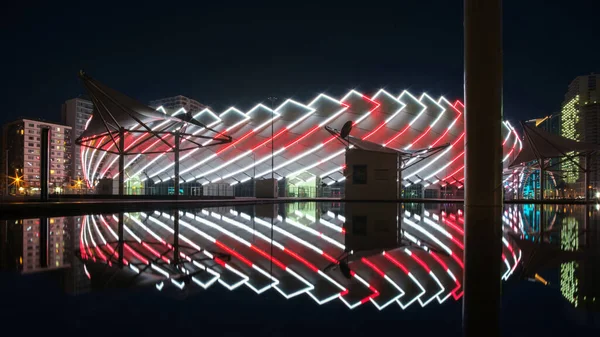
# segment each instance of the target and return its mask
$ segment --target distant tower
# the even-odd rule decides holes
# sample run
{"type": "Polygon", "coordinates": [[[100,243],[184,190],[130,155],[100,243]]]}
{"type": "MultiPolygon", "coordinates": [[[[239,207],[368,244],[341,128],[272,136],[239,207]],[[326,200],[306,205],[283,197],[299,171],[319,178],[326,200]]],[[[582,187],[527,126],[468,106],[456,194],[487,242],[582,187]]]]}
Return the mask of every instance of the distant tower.
{"type": "Polygon", "coordinates": [[[176,95],[178,96],[164,98],[155,100],[149,102],[149,106],[156,108],[162,106],[163,108],[175,111],[183,107],[187,112],[196,113],[208,107],[195,100],[181,95],[176,95]]]}
{"type": "MultiPolygon", "coordinates": [[[[564,137],[589,143],[600,144],[600,75],[595,74],[576,77],[570,84],[562,105],[560,125],[561,123],[560,134],[564,137]]],[[[566,182],[570,184],[581,184],[584,176],[580,175],[575,164],[571,162],[566,162],[562,164],[562,169],[565,174],[566,182]]],[[[590,178],[591,184],[597,184],[600,180],[600,175],[598,171],[599,163],[597,156],[592,158],[590,167],[592,171],[590,178]]]]}
{"type": "Polygon", "coordinates": [[[75,98],[65,101],[62,106],[62,122],[72,128],[71,140],[72,146],[70,153],[71,161],[71,167],[69,175],[72,180],[84,180],[84,175],[82,170],[81,153],[81,147],[75,144],[74,140],[78,138],[83,132],[85,130],[86,124],[92,115],[93,105],[90,100],[82,98],[75,98]]]}

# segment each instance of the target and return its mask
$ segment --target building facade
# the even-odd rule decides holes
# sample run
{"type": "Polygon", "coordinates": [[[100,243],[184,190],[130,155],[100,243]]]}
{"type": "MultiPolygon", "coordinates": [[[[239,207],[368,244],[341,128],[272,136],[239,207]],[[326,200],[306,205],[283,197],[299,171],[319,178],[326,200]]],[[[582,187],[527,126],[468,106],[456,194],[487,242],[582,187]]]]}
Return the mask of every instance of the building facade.
{"type": "Polygon", "coordinates": [[[181,95],[170,97],[154,100],[149,102],[149,106],[156,108],[161,106],[166,109],[173,110],[178,110],[184,108],[188,112],[195,113],[203,110],[208,107],[195,100],[181,95]]]}
{"type": "MultiPolygon", "coordinates": [[[[562,136],[579,141],[597,144],[600,144],[600,74],[592,74],[576,77],[570,84],[562,105],[560,125],[560,132],[562,136]]],[[[578,167],[573,163],[567,162],[562,165],[562,169],[566,182],[581,189],[584,176],[578,172],[578,167]]],[[[600,162],[597,155],[591,158],[590,169],[592,170],[590,180],[593,186],[597,186],[600,182],[600,162]]],[[[580,165],[584,165],[583,161],[580,165]]]]}
{"type": "Polygon", "coordinates": [[[14,194],[36,194],[40,192],[41,136],[42,127],[50,129],[50,145],[49,179],[48,184],[50,193],[61,193],[68,185],[69,180],[71,144],[71,127],[39,120],[29,119],[22,119],[4,125],[3,133],[4,137],[4,155],[9,166],[5,166],[9,177],[9,191],[14,194]]]}
{"type": "MultiPolygon", "coordinates": [[[[93,106],[92,102],[90,100],[82,98],[75,98],[67,100],[63,103],[61,111],[62,123],[72,128],[72,139],[73,141],[79,137],[85,129],[87,121],[89,120],[92,114],[93,106]]],[[[69,177],[72,181],[83,180],[84,176],[82,172],[81,151],[80,146],[78,146],[73,142],[69,155],[72,164],[69,173],[69,177]]]]}
{"type": "MultiPolygon", "coordinates": [[[[462,197],[464,174],[464,107],[460,100],[452,103],[442,97],[435,99],[426,94],[415,96],[406,90],[396,95],[379,89],[372,97],[353,90],[338,99],[322,93],[306,104],[289,99],[279,99],[274,110],[262,103],[244,112],[232,107],[218,114],[206,109],[194,114],[194,118],[213,130],[190,124],[185,131],[190,134],[211,137],[221,133],[231,136],[233,142],[212,146],[210,138],[197,146],[185,140],[180,144],[195,148],[181,153],[179,160],[180,188],[188,195],[251,195],[255,180],[273,177],[279,181],[280,196],[323,196],[342,197],[344,192],[345,145],[335,140],[324,126],[339,130],[349,121],[355,122],[351,135],[356,138],[396,150],[418,150],[440,148],[438,152],[423,160],[416,157],[406,162],[399,183],[403,195],[414,197],[462,197]]],[[[144,194],[173,194],[175,155],[159,140],[144,142],[144,154],[126,156],[124,160],[126,194],[135,194],[142,190],[144,194]]],[[[118,154],[90,150],[84,157],[84,169],[86,177],[108,178],[115,180],[118,167],[118,154]],[[99,166],[100,159],[109,164],[99,166]]],[[[508,166],[521,150],[522,143],[513,127],[507,122],[502,123],[503,165],[508,166]]],[[[160,130],[170,122],[166,120],[149,120],[149,128],[160,130]]],[[[142,143],[141,137],[127,134],[126,144],[142,143]]],[[[179,118],[181,113],[173,109],[162,110],[169,118],[179,118]]],[[[106,151],[113,145],[89,142],[91,147],[103,146],[106,151]]]]}

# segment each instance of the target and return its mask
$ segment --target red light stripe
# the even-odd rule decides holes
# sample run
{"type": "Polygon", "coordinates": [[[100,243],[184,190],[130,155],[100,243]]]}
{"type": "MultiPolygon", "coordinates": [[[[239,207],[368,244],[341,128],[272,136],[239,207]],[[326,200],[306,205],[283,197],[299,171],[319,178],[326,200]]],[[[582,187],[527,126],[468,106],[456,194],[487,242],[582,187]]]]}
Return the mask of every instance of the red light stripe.
{"type": "Polygon", "coordinates": [[[254,130],[252,130],[234,142],[222,149],[216,152],[216,155],[218,155],[224,151],[234,146],[249,136],[254,133],[254,130]]]}
{"type": "Polygon", "coordinates": [[[435,253],[431,251],[429,251],[429,254],[446,270],[448,270],[449,269],[446,263],[435,253]]]}
{"type": "MultiPolygon", "coordinates": [[[[444,268],[444,270],[448,272],[449,270],[448,266],[443,262],[441,258],[431,251],[429,251],[430,255],[444,268]]],[[[456,285],[457,285],[451,292],[452,296],[456,299],[461,298],[456,293],[461,287],[461,285],[459,281],[455,276],[454,280],[456,285]]]]}
{"type": "Polygon", "coordinates": [[[107,259],[105,255],[104,255],[102,251],[99,247],[100,246],[97,246],[93,248],[98,252],[99,256],[103,261],[107,261],[107,259]]]}
{"type": "Polygon", "coordinates": [[[450,174],[441,180],[445,180],[444,181],[449,178],[450,178],[459,172],[463,169],[464,169],[465,165],[462,166],[454,172],[450,174]]]}
{"type": "Polygon", "coordinates": [[[284,148],[286,148],[290,146],[295,144],[311,134],[315,131],[319,129],[319,126],[317,125],[311,129],[299,138],[284,146],[284,148]]]}
{"type": "Polygon", "coordinates": [[[361,261],[372,269],[378,274],[382,277],[385,278],[385,273],[382,271],[371,262],[367,260],[367,259],[363,257],[361,260],[361,261]]]}
{"type": "MultiPolygon", "coordinates": [[[[457,144],[465,135],[465,132],[463,132],[459,138],[453,143],[452,144],[451,146],[453,146],[457,144]]],[[[464,154],[464,151],[463,152],[464,154]]]]}
{"type": "Polygon", "coordinates": [[[124,247],[127,250],[132,254],[139,260],[143,262],[145,264],[149,264],[149,262],[146,258],[142,256],[130,247],[128,246],[130,245],[125,244],[124,247]]]}
{"type": "Polygon", "coordinates": [[[464,264],[462,260],[455,254],[453,254],[455,253],[451,254],[451,259],[452,257],[463,270],[464,268],[464,264]]]}
{"type": "Polygon", "coordinates": [[[335,263],[339,263],[339,261],[329,255],[324,252],[322,254],[323,258],[324,257],[331,262],[335,263]]]}
{"type": "MultiPolygon", "coordinates": [[[[454,125],[462,115],[462,113],[455,107],[451,105],[451,106],[456,113],[458,114],[455,119],[451,124],[452,125],[454,125]]],[[[450,128],[447,128],[445,132],[431,145],[432,147],[436,145],[439,141],[441,141],[444,137],[450,130],[450,128]]]]}
{"type": "Polygon", "coordinates": [[[431,145],[432,147],[436,145],[439,141],[441,141],[444,137],[449,131],[449,129],[445,129],[447,130],[431,145]]]}
{"type": "Polygon", "coordinates": [[[215,256],[214,261],[223,267],[227,266],[226,265],[226,263],[224,261],[217,257],[216,258],[215,256]]]}
{"type": "Polygon", "coordinates": [[[384,254],[385,257],[398,267],[404,271],[404,273],[408,275],[409,273],[409,271],[405,266],[395,259],[388,254],[384,254]]]}
{"type": "Polygon", "coordinates": [[[431,270],[428,265],[414,254],[410,254],[411,257],[420,265],[429,273],[431,272],[431,270]]]}
{"type": "Polygon", "coordinates": [[[284,129],[275,134],[274,136],[270,137],[259,145],[251,149],[251,151],[253,151],[258,148],[266,144],[268,144],[273,138],[273,140],[286,131],[289,129],[285,128],[284,129]]]}
{"type": "Polygon", "coordinates": [[[167,263],[170,263],[170,261],[167,257],[163,256],[147,244],[144,242],[142,242],[142,246],[144,247],[151,252],[157,257],[159,257],[164,261],[167,263]]]}
{"type": "Polygon", "coordinates": [[[286,248],[284,248],[284,252],[285,252],[304,264],[310,269],[315,272],[318,272],[319,270],[318,268],[309,262],[305,259],[301,257],[297,254],[290,250],[286,248]]]}
{"type": "Polygon", "coordinates": [[[427,129],[415,140],[410,144],[415,144],[426,135],[428,134],[428,133],[432,128],[432,126],[429,126],[428,129],[427,129]]]}
{"type": "Polygon", "coordinates": [[[386,124],[385,120],[384,122],[371,132],[361,139],[364,140],[365,140],[375,133],[384,126],[386,125],[386,124]]]}
{"type": "Polygon", "coordinates": [[[464,250],[464,246],[463,243],[458,240],[454,237],[451,237],[451,241],[453,242],[463,250],[464,250]]]}
{"type": "Polygon", "coordinates": [[[462,235],[464,235],[464,229],[461,228],[457,225],[451,221],[446,218],[442,218],[445,223],[450,227],[452,228],[458,232],[462,235]]]}
{"type": "Polygon", "coordinates": [[[407,125],[401,132],[397,134],[386,142],[384,144],[386,145],[393,141],[399,137],[410,128],[410,125],[407,125]]]}
{"type": "Polygon", "coordinates": [[[237,252],[224,245],[224,244],[220,242],[215,240],[215,244],[217,245],[228,252],[229,253],[233,255],[241,261],[251,267],[252,267],[253,263],[247,259],[237,252]]]}
{"type": "Polygon", "coordinates": [[[252,245],[251,244],[250,248],[271,261],[276,265],[282,269],[285,270],[287,267],[281,262],[275,258],[263,251],[252,245]]]}

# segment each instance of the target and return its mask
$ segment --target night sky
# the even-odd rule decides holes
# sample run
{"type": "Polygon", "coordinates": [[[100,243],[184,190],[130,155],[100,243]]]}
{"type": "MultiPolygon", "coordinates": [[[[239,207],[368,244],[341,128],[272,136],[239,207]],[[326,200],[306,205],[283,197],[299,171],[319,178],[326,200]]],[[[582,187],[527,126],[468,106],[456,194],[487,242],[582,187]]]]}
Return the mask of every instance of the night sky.
{"type": "MultiPolygon", "coordinates": [[[[462,99],[463,61],[462,0],[372,2],[363,0],[334,3],[277,2],[278,6],[254,1],[221,1],[180,4],[169,2],[129,4],[87,1],[62,6],[52,2],[37,6],[28,1],[14,1],[0,12],[2,47],[3,112],[0,116],[1,124],[21,116],[60,120],[60,103],[85,92],[76,75],[80,68],[110,86],[144,102],[154,99],[180,94],[194,98],[220,112],[232,105],[245,110],[273,95],[283,98],[291,97],[304,102],[323,92],[337,97],[354,88],[366,94],[373,94],[382,87],[395,94],[406,88],[417,93],[425,91],[435,96],[444,95],[451,99],[462,99]]],[[[505,0],[504,5],[504,116],[513,121],[541,116],[558,111],[568,84],[576,76],[600,71],[600,40],[598,28],[600,1],[588,0],[554,1],[532,0],[505,0]]]]}

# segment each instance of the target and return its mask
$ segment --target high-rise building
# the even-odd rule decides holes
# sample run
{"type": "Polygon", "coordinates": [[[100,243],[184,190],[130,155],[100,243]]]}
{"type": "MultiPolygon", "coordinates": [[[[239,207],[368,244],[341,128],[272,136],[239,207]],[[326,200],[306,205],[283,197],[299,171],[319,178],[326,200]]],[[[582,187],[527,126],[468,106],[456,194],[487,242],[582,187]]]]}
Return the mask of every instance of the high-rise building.
{"type": "Polygon", "coordinates": [[[183,108],[188,112],[196,113],[208,107],[204,105],[195,100],[181,95],[176,95],[178,96],[164,98],[151,101],[148,103],[152,107],[157,108],[161,106],[167,109],[171,110],[175,110],[183,108]]]}
{"type": "MultiPolygon", "coordinates": [[[[560,124],[560,132],[562,136],[579,141],[597,144],[600,144],[600,74],[591,74],[577,77],[570,84],[562,105],[560,124]]],[[[575,163],[567,161],[562,166],[562,170],[565,174],[566,182],[572,184],[583,182],[583,175],[579,174],[577,166],[575,163]]],[[[600,164],[598,156],[591,157],[590,167],[591,171],[590,182],[597,185],[600,181],[600,164]]]]}
{"type": "Polygon", "coordinates": [[[3,130],[3,156],[6,157],[4,163],[8,163],[8,167],[4,168],[8,170],[8,174],[12,179],[12,185],[8,187],[13,193],[22,194],[35,194],[40,192],[40,169],[41,159],[40,155],[41,145],[41,128],[50,128],[49,171],[49,191],[60,193],[67,187],[70,167],[71,135],[71,127],[59,124],[33,119],[21,119],[4,125],[3,130]]]}
{"type": "Polygon", "coordinates": [[[581,205],[580,208],[574,208],[580,212],[571,213],[563,218],[560,228],[560,249],[566,252],[580,252],[580,258],[565,262],[560,264],[560,287],[562,295],[566,299],[576,308],[581,308],[591,311],[600,311],[600,288],[597,287],[600,281],[600,269],[598,269],[600,246],[600,232],[589,230],[590,226],[598,223],[598,212],[588,209],[583,209],[581,205]]]}
{"type": "Polygon", "coordinates": [[[82,98],[74,98],[66,101],[62,106],[61,112],[62,118],[62,123],[71,127],[72,129],[72,147],[69,155],[72,160],[72,166],[68,176],[73,180],[84,180],[80,151],[80,146],[75,145],[74,141],[82,134],[85,129],[87,121],[89,120],[92,114],[93,106],[92,102],[90,100],[82,98]]]}

